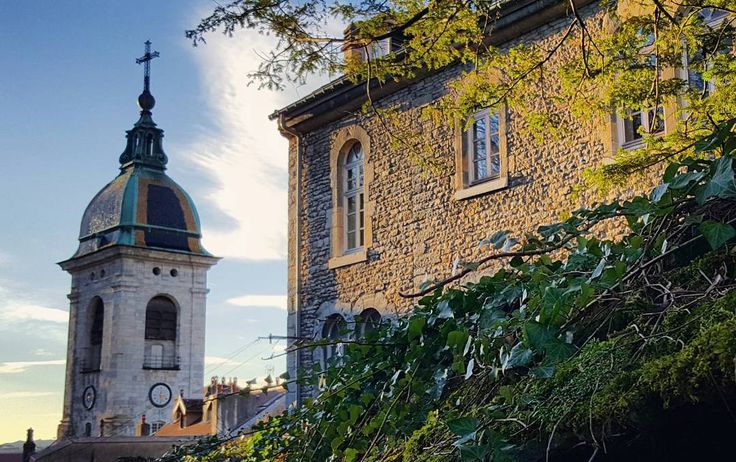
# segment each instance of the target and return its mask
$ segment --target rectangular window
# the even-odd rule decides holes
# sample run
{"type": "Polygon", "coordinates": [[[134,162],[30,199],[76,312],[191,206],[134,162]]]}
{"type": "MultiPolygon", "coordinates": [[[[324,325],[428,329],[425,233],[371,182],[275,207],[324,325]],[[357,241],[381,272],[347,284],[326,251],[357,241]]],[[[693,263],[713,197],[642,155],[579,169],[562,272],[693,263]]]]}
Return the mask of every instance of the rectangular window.
{"type": "Polygon", "coordinates": [[[643,110],[629,112],[628,116],[623,118],[619,118],[619,132],[621,135],[621,146],[626,149],[632,149],[641,146],[644,134],[659,134],[665,132],[665,127],[664,108],[660,107],[643,110]]]}
{"type": "Polygon", "coordinates": [[[712,68],[712,58],[717,55],[728,53],[732,50],[733,46],[732,39],[726,34],[722,34],[718,32],[724,25],[724,21],[728,16],[728,12],[722,10],[711,8],[707,8],[700,11],[699,15],[705,26],[718,35],[718,40],[713,44],[713,48],[707,51],[708,56],[705,49],[688,50],[684,59],[684,63],[687,70],[687,78],[689,86],[703,97],[711,95],[715,90],[715,82],[711,80],[706,80],[703,75],[704,71],[712,68]]]}
{"type": "Polygon", "coordinates": [[[469,160],[473,163],[469,171],[471,184],[499,177],[501,173],[500,142],[500,131],[499,114],[495,113],[491,114],[487,109],[476,114],[471,128],[467,132],[468,139],[466,144],[469,148],[469,160]]]}

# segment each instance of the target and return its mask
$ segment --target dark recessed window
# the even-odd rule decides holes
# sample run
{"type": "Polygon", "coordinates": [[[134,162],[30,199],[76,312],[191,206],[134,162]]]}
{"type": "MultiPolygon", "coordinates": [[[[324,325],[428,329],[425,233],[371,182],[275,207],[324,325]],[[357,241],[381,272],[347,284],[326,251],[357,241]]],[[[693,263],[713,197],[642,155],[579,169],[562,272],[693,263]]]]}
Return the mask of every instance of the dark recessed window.
{"type": "Polygon", "coordinates": [[[170,271],[170,275],[173,277],[177,277],[178,275],[178,270],[176,269],[171,269],[170,271]]]}
{"type": "Polygon", "coordinates": [[[147,304],[146,316],[145,339],[150,340],[176,340],[177,314],[177,309],[173,302],[165,297],[159,296],[154,298],[147,304]]]}
{"type": "Polygon", "coordinates": [[[157,276],[161,274],[161,269],[158,267],[154,267],[152,271],[154,275],[158,275],[157,276]]]}

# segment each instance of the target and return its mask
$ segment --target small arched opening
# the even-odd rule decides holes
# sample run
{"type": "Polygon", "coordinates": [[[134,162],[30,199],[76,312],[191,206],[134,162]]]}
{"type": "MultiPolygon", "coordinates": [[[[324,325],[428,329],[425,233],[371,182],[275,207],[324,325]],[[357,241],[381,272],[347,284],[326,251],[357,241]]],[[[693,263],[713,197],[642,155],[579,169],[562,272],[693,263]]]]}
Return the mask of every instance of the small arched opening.
{"type": "Polygon", "coordinates": [[[380,328],[382,320],[381,314],[375,308],[367,308],[360,313],[356,318],[356,322],[355,331],[357,339],[364,339],[369,336],[380,328]]]}
{"type": "Polygon", "coordinates": [[[90,302],[87,315],[87,323],[86,332],[88,336],[88,341],[82,356],[82,372],[88,372],[99,371],[101,367],[101,355],[103,339],[104,325],[104,303],[100,297],[96,296],[90,302]]]}

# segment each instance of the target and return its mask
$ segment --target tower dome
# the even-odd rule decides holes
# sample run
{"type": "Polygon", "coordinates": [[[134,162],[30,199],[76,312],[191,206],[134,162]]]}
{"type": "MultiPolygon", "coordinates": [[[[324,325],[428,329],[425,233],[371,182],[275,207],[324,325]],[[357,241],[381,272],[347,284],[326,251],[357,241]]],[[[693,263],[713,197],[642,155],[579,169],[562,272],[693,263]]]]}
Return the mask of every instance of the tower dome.
{"type": "Polygon", "coordinates": [[[120,174],[96,194],[85,210],[80,227],[79,246],[73,258],[79,257],[110,246],[121,245],[170,250],[205,255],[210,255],[201,245],[201,230],[197,210],[189,195],[179,185],[166,175],[165,170],[168,159],[162,148],[163,130],[159,129],[153,120],[151,110],[156,103],[148,88],[148,76],[146,75],[144,90],[139,97],[140,117],[132,129],[127,131],[127,145],[120,157],[120,174]]]}

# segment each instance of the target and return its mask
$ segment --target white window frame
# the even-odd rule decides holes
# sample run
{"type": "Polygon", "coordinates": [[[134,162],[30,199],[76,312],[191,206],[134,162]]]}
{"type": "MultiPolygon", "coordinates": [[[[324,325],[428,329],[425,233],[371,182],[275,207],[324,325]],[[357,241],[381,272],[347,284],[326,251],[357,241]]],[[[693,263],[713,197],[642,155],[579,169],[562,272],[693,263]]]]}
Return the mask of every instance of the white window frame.
{"type": "Polygon", "coordinates": [[[159,420],[150,423],[150,434],[154,434],[158,432],[161,428],[166,425],[166,421],[159,420]]]}
{"type": "Polygon", "coordinates": [[[343,174],[343,191],[342,198],[343,202],[344,236],[344,254],[356,252],[362,249],[365,244],[365,197],[364,164],[365,154],[360,143],[355,143],[345,155],[345,161],[342,168],[343,174]],[[349,205],[351,200],[354,201],[354,210],[352,214],[349,205]],[[355,152],[356,160],[350,160],[350,158],[355,152]],[[354,245],[349,245],[352,238],[354,245]],[[350,184],[351,179],[353,183],[352,188],[350,184]],[[349,228],[353,226],[352,230],[349,228]]]}
{"type": "MultiPolygon", "coordinates": [[[[715,90],[715,83],[711,80],[705,80],[702,75],[695,71],[691,71],[689,65],[689,56],[687,52],[684,52],[683,62],[685,70],[685,74],[688,84],[692,87],[694,83],[693,80],[693,76],[698,74],[703,87],[704,95],[706,97],[712,94],[715,90]]],[[[715,17],[706,18],[701,15],[701,18],[706,26],[712,29],[719,28],[723,23],[730,16],[729,12],[715,8],[708,8],[712,12],[717,10],[723,13],[715,17]]],[[[712,64],[711,62],[706,63],[706,67],[710,68],[712,64]]],[[[705,9],[700,12],[703,13],[707,10],[705,9]]]]}
{"type": "MultiPolygon", "coordinates": [[[[659,105],[642,108],[638,110],[630,110],[623,116],[617,115],[617,125],[616,129],[618,140],[618,146],[626,150],[632,150],[640,148],[644,145],[644,136],[648,135],[663,136],[667,131],[667,115],[664,103],[659,105]],[[661,113],[661,126],[657,127],[657,131],[652,131],[652,123],[656,117],[656,113],[661,113]],[[641,134],[638,129],[633,127],[634,119],[638,113],[640,120],[639,126],[642,128],[641,134]],[[631,137],[626,135],[631,132],[631,137]]],[[[640,49],[639,53],[644,56],[648,56],[652,60],[656,60],[656,56],[653,54],[655,49],[655,37],[653,33],[647,35],[645,45],[640,49]]],[[[661,72],[661,69],[657,68],[655,72],[661,72]]]]}
{"type": "Polygon", "coordinates": [[[644,135],[650,134],[651,135],[660,136],[666,133],[667,124],[664,105],[656,107],[650,107],[636,111],[630,111],[624,116],[617,117],[617,132],[619,136],[619,145],[624,149],[630,150],[642,147],[644,143],[644,135]],[[654,115],[655,110],[661,114],[661,126],[656,131],[652,132],[652,122],[655,118],[649,114],[654,115]],[[633,128],[634,118],[636,114],[640,114],[642,133],[638,133],[638,129],[633,128]],[[633,137],[629,138],[626,133],[632,133],[633,137]]]}
{"type": "Polygon", "coordinates": [[[472,123],[465,133],[468,150],[468,160],[469,184],[471,185],[495,179],[499,177],[502,171],[501,164],[501,145],[500,140],[501,136],[500,119],[500,114],[497,112],[491,113],[489,109],[485,109],[474,114],[472,123]],[[476,176],[476,158],[477,154],[476,146],[482,143],[484,145],[485,155],[485,167],[486,175],[479,177],[476,176]],[[476,134],[475,127],[481,121],[485,124],[484,132],[482,140],[476,139],[475,134],[476,134]],[[496,153],[492,152],[492,141],[495,136],[496,153]],[[495,119],[495,131],[491,130],[492,125],[491,120],[495,119]],[[497,168],[494,173],[494,166],[493,159],[497,160],[497,168]]]}
{"type": "Polygon", "coordinates": [[[391,49],[391,38],[385,38],[380,40],[372,42],[360,48],[360,55],[363,62],[380,58],[386,56],[390,53],[391,49]]]}
{"type": "Polygon", "coordinates": [[[507,120],[505,106],[494,111],[489,108],[482,109],[471,116],[467,124],[458,124],[458,132],[456,144],[457,174],[456,178],[457,190],[455,194],[455,200],[461,200],[466,199],[508,187],[508,151],[506,135],[507,120]],[[486,127],[483,140],[476,140],[485,144],[485,167],[487,174],[481,178],[477,176],[475,167],[476,153],[475,127],[479,120],[483,120],[486,127]],[[495,130],[491,130],[491,119],[495,119],[495,130]],[[490,151],[494,141],[497,148],[495,152],[490,151]]]}

